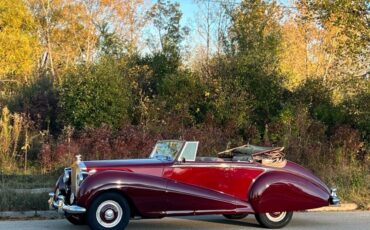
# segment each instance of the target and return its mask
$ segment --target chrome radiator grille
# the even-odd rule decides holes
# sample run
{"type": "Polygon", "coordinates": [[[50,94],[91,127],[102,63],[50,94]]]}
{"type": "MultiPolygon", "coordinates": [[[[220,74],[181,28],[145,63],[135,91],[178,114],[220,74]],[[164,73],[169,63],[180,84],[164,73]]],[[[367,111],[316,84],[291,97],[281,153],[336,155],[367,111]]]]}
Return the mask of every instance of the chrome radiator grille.
{"type": "Polygon", "coordinates": [[[79,155],[76,156],[77,160],[73,164],[71,167],[71,190],[74,195],[77,195],[77,190],[78,192],[80,182],[86,177],[83,177],[79,179],[80,176],[84,174],[87,174],[86,170],[87,170],[85,165],[83,161],[81,161],[81,156],[79,155]]]}
{"type": "Polygon", "coordinates": [[[77,186],[77,178],[78,172],[79,170],[78,169],[79,167],[76,161],[72,166],[71,169],[71,189],[72,193],[76,195],[77,189],[78,189],[77,186]]]}

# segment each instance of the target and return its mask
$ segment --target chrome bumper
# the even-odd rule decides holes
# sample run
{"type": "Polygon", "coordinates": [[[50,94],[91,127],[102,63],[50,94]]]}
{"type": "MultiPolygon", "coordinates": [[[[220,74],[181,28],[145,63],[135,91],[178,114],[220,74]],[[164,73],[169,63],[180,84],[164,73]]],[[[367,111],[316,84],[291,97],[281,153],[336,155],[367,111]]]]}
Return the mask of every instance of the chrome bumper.
{"type": "Polygon", "coordinates": [[[64,203],[65,199],[66,198],[62,195],[57,196],[57,200],[54,200],[55,193],[49,193],[49,199],[48,201],[49,205],[49,209],[55,210],[56,208],[58,211],[58,213],[62,213],[62,214],[66,213],[71,214],[82,214],[86,212],[86,209],[82,207],[75,205],[67,205],[64,203]]]}
{"type": "Polygon", "coordinates": [[[336,188],[332,188],[331,191],[331,192],[330,196],[329,201],[331,205],[338,205],[340,203],[340,199],[338,198],[337,193],[336,195],[337,190],[336,188]]]}

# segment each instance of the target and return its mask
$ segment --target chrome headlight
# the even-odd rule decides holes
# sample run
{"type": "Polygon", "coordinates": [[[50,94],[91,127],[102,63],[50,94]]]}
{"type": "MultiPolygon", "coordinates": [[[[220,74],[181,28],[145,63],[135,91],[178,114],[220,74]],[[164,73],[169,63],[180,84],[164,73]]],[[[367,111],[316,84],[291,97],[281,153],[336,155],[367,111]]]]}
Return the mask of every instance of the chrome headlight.
{"type": "Polygon", "coordinates": [[[63,181],[66,185],[68,182],[69,182],[71,174],[71,168],[65,168],[64,170],[63,181]]]}
{"type": "Polygon", "coordinates": [[[89,174],[87,172],[81,171],[81,172],[77,174],[77,184],[80,185],[82,184],[80,183],[82,183],[85,178],[86,180],[86,178],[89,174]]]}

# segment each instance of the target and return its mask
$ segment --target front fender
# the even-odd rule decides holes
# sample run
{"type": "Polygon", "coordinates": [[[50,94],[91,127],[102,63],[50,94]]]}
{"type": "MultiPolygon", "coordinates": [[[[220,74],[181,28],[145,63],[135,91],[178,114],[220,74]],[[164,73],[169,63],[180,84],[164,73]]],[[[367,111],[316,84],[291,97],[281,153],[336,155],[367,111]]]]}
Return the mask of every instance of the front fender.
{"type": "Polygon", "coordinates": [[[326,189],[314,182],[295,174],[289,172],[279,171],[271,171],[273,172],[268,172],[260,176],[252,186],[250,192],[250,202],[253,208],[257,212],[271,212],[290,211],[305,210],[329,205],[329,197],[330,195],[326,189]]]}
{"type": "Polygon", "coordinates": [[[161,211],[165,210],[166,201],[165,203],[166,182],[163,178],[154,176],[141,174],[127,171],[122,171],[111,170],[107,171],[97,172],[94,174],[89,176],[82,182],[77,195],[77,204],[88,209],[94,198],[104,192],[111,190],[118,191],[124,195],[132,203],[142,216],[155,217],[159,215],[161,211]]]}

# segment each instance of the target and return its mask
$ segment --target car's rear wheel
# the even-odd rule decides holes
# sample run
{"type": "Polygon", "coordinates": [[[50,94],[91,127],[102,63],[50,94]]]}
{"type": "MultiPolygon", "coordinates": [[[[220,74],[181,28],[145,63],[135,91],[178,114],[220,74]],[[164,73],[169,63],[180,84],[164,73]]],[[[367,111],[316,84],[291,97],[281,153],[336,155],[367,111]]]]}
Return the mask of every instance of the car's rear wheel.
{"type": "Polygon", "coordinates": [[[75,225],[84,225],[86,224],[86,220],[84,216],[82,215],[74,215],[66,214],[65,216],[67,220],[71,223],[75,225]]]}
{"type": "Polygon", "coordinates": [[[130,217],[130,208],[126,199],[122,196],[116,193],[104,193],[95,199],[92,204],[88,210],[87,217],[87,222],[91,229],[96,230],[104,230],[108,229],[113,230],[123,230],[127,225],[129,221],[130,217]]]}
{"type": "Polygon", "coordinates": [[[224,217],[228,219],[235,219],[235,220],[239,219],[243,219],[243,218],[247,217],[248,214],[223,214],[224,217]]]}
{"type": "Polygon", "coordinates": [[[270,213],[256,213],[255,216],[257,220],[263,227],[276,229],[277,228],[281,228],[288,224],[291,220],[293,215],[293,212],[274,212],[270,213]]]}

